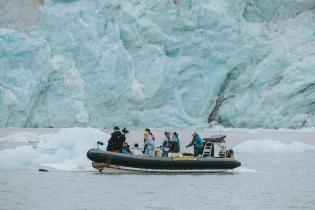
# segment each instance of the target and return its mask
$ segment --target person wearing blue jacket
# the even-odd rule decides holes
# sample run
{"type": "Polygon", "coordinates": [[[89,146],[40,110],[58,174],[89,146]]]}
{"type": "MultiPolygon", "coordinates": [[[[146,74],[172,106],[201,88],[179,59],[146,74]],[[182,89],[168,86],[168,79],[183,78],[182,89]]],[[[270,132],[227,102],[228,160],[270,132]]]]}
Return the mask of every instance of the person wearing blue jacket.
{"type": "Polygon", "coordinates": [[[203,146],[203,142],[199,135],[194,131],[192,133],[193,140],[192,138],[191,142],[185,147],[188,148],[186,147],[191,147],[193,144],[194,148],[194,155],[195,157],[199,155],[201,153],[203,146]]]}

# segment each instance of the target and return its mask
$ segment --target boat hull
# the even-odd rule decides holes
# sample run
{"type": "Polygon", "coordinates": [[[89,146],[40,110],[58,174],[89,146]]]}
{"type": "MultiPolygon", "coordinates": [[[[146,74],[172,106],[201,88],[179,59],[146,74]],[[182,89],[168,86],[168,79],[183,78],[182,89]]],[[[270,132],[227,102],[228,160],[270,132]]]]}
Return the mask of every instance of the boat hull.
{"type": "Polygon", "coordinates": [[[220,170],[233,169],[240,166],[241,164],[240,162],[234,159],[230,158],[224,158],[204,157],[206,158],[185,156],[183,157],[158,157],[152,156],[130,155],[126,154],[109,152],[98,149],[92,149],[87,152],[87,157],[92,161],[96,163],[105,163],[105,165],[115,165],[119,167],[125,167],[133,169],[138,169],[161,170],[208,170],[220,170]]]}

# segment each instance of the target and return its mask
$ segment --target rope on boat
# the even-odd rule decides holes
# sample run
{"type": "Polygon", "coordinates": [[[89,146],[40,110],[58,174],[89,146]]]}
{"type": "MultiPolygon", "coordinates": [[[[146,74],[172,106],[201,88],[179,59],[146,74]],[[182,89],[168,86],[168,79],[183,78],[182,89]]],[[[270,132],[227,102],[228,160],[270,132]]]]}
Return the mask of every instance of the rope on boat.
{"type": "Polygon", "coordinates": [[[111,153],[107,159],[105,163],[106,166],[109,166],[113,156],[113,153],[111,153]]]}

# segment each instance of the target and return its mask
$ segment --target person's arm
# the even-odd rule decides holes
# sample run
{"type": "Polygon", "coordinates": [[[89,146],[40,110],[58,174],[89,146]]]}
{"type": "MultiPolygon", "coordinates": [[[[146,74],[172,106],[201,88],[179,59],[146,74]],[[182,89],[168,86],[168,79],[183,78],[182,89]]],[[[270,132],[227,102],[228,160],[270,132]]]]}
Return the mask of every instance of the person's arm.
{"type": "Polygon", "coordinates": [[[109,138],[107,146],[106,151],[111,151],[112,143],[112,134],[110,138],[109,138]]]}
{"type": "Polygon", "coordinates": [[[186,147],[191,147],[193,145],[193,141],[192,141],[185,147],[188,148],[186,147]]]}

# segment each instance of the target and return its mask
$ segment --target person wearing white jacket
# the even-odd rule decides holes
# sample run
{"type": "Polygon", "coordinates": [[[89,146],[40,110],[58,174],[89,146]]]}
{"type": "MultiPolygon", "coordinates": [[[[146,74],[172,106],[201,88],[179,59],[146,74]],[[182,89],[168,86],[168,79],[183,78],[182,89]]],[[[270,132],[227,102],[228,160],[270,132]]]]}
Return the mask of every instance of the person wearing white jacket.
{"type": "Polygon", "coordinates": [[[141,148],[140,148],[138,143],[135,143],[133,146],[132,151],[133,155],[143,155],[141,148]]]}

